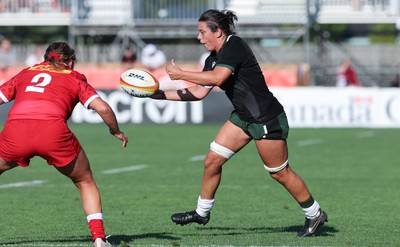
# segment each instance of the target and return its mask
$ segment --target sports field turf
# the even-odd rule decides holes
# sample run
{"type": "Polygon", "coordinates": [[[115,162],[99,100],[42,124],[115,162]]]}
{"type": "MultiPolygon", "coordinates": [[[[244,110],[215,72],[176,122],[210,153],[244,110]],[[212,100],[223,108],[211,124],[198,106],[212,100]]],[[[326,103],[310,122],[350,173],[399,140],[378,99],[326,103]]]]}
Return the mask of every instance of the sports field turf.
{"type": "MultiPolygon", "coordinates": [[[[400,246],[400,156],[399,151],[400,129],[292,129],[289,137],[290,165],[303,177],[314,196],[328,214],[329,222],[322,226],[315,237],[301,239],[295,236],[304,223],[304,213],[283,187],[273,180],[263,168],[252,142],[225,165],[223,176],[209,224],[205,226],[194,225],[180,226],[173,224],[169,217],[172,213],[195,209],[200,187],[203,166],[202,159],[218,129],[219,125],[123,125],[122,130],[130,137],[127,149],[120,148],[121,142],[109,135],[105,125],[72,125],[71,127],[82,143],[91,161],[93,171],[102,195],[106,232],[112,236],[108,239],[116,246],[338,246],[400,246]]],[[[81,207],[78,191],[71,182],[39,158],[34,158],[29,168],[17,168],[2,175],[0,182],[1,213],[0,228],[0,246],[92,246],[86,220],[81,207]]]]}

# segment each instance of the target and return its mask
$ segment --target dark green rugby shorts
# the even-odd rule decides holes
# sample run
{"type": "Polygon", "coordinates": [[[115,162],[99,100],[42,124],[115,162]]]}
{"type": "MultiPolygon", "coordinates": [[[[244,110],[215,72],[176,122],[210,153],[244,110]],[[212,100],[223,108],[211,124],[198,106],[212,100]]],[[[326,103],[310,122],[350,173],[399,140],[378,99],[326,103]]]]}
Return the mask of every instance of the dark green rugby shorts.
{"type": "Polygon", "coordinates": [[[240,119],[236,112],[232,112],[232,113],[229,119],[232,123],[240,128],[248,135],[252,138],[256,140],[264,139],[279,140],[283,140],[287,139],[289,131],[289,127],[287,119],[285,112],[280,113],[278,116],[264,123],[251,123],[244,121],[240,119]]]}

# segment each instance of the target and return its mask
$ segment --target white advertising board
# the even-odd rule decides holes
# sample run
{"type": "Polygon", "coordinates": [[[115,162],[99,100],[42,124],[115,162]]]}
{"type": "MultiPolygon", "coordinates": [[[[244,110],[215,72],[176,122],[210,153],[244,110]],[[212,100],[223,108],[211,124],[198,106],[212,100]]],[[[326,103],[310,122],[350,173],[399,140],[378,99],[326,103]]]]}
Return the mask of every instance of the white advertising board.
{"type": "Polygon", "coordinates": [[[394,88],[337,88],[314,87],[310,88],[272,88],[271,90],[284,106],[291,127],[360,127],[383,128],[396,128],[400,127],[400,89],[394,88]]]}
{"type": "MultiPolygon", "coordinates": [[[[284,106],[291,127],[317,128],[322,127],[332,128],[343,127],[400,128],[400,88],[339,88],[317,87],[297,87],[295,88],[270,88],[274,94],[284,106]]],[[[134,98],[121,91],[99,91],[100,96],[109,103],[114,110],[120,123],[129,123],[138,124],[145,123],[168,124],[172,123],[183,124],[222,123],[227,120],[232,110],[232,106],[222,90],[213,92],[201,101],[191,102],[158,101],[149,99],[134,98]]],[[[70,121],[74,123],[102,123],[101,118],[93,111],[88,111],[79,104],[75,109],[70,121]]],[[[7,104],[8,106],[2,106],[1,121],[4,122],[8,109],[13,104],[7,104]]]]}

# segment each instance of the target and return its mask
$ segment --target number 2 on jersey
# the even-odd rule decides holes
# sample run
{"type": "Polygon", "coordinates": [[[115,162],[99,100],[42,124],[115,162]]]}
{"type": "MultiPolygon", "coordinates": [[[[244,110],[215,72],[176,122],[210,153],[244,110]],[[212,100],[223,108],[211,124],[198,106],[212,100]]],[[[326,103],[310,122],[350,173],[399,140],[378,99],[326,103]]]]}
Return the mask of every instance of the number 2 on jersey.
{"type": "Polygon", "coordinates": [[[31,86],[27,86],[25,92],[34,92],[43,93],[45,88],[50,82],[52,78],[49,74],[45,73],[40,73],[33,77],[31,83],[37,83],[36,85],[31,86]],[[38,83],[39,81],[42,77],[43,78],[42,82],[38,83]]]}

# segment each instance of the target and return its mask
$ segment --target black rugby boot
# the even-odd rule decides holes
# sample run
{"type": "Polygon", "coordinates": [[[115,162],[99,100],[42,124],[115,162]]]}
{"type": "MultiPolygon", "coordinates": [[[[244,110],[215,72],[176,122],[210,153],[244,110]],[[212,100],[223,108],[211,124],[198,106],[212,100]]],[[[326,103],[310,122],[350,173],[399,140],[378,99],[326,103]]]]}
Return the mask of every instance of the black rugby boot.
{"type": "Polygon", "coordinates": [[[320,209],[320,214],[317,218],[313,219],[308,219],[306,218],[305,224],[301,231],[299,232],[297,236],[300,237],[305,237],[314,235],[314,234],[318,227],[322,226],[325,223],[323,222],[328,222],[328,216],[325,212],[320,209]]]}
{"type": "Polygon", "coordinates": [[[184,225],[191,223],[196,223],[200,224],[205,225],[209,222],[210,218],[210,213],[205,217],[200,216],[195,210],[193,211],[182,213],[178,213],[174,214],[171,216],[171,220],[177,224],[184,225]]]}

